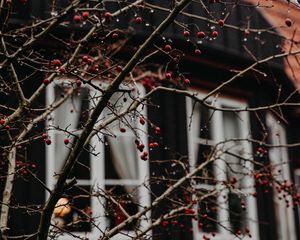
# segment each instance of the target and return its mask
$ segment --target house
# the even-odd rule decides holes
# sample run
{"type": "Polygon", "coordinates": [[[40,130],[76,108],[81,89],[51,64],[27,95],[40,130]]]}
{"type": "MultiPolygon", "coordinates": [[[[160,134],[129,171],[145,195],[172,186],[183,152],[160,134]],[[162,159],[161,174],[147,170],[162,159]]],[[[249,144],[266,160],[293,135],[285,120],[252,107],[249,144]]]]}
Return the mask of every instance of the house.
{"type": "MultiPolygon", "coordinates": [[[[208,165],[181,185],[170,195],[137,220],[130,223],[112,239],[130,239],[140,234],[136,227],[143,231],[153,224],[153,228],[147,232],[144,239],[268,239],[295,240],[300,238],[298,199],[296,190],[300,183],[299,148],[286,146],[299,141],[298,130],[299,108],[291,105],[300,101],[296,90],[299,86],[297,54],[282,59],[282,38],[287,37],[283,48],[298,51],[296,26],[300,23],[296,8],[288,3],[273,3],[275,8],[259,8],[249,5],[250,0],[237,5],[215,1],[200,5],[197,1],[190,4],[149,50],[145,58],[118,92],[113,95],[98,120],[100,124],[109,123],[108,127],[96,132],[84,149],[67,180],[71,184],[59,201],[52,218],[52,229],[48,237],[63,239],[74,239],[76,235],[82,238],[97,239],[104,231],[124,222],[128,215],[134,215],[152,203],[171,186],[202,164],[208,165]],[[110,121],[156,87],[160,87],[148,101],[118,120],[110,121]],[[286,8],[293,26],[274,10],[286,8]],[[204,104],[195,102],[195,98],[203,99],[209,94],[204,104]],[[166,216],[167,212],[177,210],[173,217],[166,216]],[[289,41],[291,31],[296,42],[289,41]],[[243,70],[260,61],[247,71],[243,70]],[[278,56],[266,61],[269,56],[278,56]],[[283,102],[290,106],[279,106],[283,102]]],[[[37,231],[41,210],[60,174],[75,138],[81,134],[82,127],[88,120],[90,110],[94,109],[110,79],[117,75],[153,30],[153,26],[158,26],[168,15],[172,3],[160,1],[145,1],[144,5],[132,7],[116,18],[111,13],[126,6],[128,2],[106,2],[98,6],[95,1],[88,1],[84,7],[99,7],[108,27],[113,32],[99,30],[83,48],[79,59],[64,68],[60,68],[61,63],[69,59],[70,53],[78,44],[79,39],[88,32],[94,20],[86,20],[83,16],[84,9],[66,16],[63,22],[34,46],[40,55],[22,59],[16,67],[16,72],[24,82],[23,87],[26,96],[30,96],[41,84],[47,85],[34,109],[42,109],[69,95],[68,99],[60,104],[53,113],[36,125],[29,138],[19,146],[19,152],[9,215],[9,234],[23,239],[37,231]],[[59,72],[51,83],[45,80],[54,72],[59,72]]],[[[13,2],[14,16],[5,30],[9,33],[17,29],[15,38],[18,45],[25,44],[20,27],[34,19],[59,16],[63,8],[70,6],[68,1],[58,1],[57,9],[47,1],[13,2]]],[[[1,103],[16,107],[16,99],[12,88],[1,94],[1,103]]],[[[14,132],[23,127],[20,122],[13,122],[11,128],[14,132]]],[[[23,119],[27,125],[37,114],[32,113],[23,119]]],[[[6,4],[0,15],[0,19],[5,19],[6,4]]],[[[1,73],[3,78],[9,76],[5,67],[1,73]]],[[[5,184],[5,177],[1,177],[1,192],[5,184]]],[[[1,134],[1,141],[6,144],[6,134],[1,134]]],[[[5,109],[2,114],[6,116],[10,114],[10,109],[5,109]]],[[[2,132],[13,131],[6,128],[2,132]]]]}

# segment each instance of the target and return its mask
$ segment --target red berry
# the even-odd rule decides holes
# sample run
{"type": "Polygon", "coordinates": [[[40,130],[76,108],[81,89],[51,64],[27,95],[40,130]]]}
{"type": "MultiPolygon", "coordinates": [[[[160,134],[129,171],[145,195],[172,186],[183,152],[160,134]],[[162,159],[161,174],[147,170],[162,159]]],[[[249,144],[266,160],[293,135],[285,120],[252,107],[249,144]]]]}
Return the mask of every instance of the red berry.
{"type": "Polygon", "coordinates": [[[197,34],[197,38],[200,38],[201,39],[205,37],[206,36],[205,32],[201,31],[197,32],[196,36],[197,34]]]}
{"type": "Polygon", "coordinates": [[[54,59],[52,62],[53,65],[56,66],[61,66],[62,65],[60,60],[58,59],[54,59]]]}
{"type": "Polygon", "coordinates": [[[171,45],[167,44],[164,46],[164,50],[167,52],[170,52],[172,49],[171,45]]]}
{"type": "Polygon", "coordinates": [[[11,128],[9,127],[11,126],[7,125],[5,127],[7,130],[11,128]]]}
{"type": "Polygon", "coordinates": [[[44,79],[43,82],[43,84],[48,85],[50,83],[49,79],[44,79]]]}
{"type": "Polygon", "coordinates": [[[66,139],[65,137],[64,142],[65,145],[69,144],[70,141],[67,137],[66,139]]]}
{"type": "Polygon", "coordinates": [[[286,18],[285,20],[285,24],[289,27],[291,27],[293,23],[291,19],[290,18],[286,18]]]}
{"type": "Polygon", "coordinates": [[[218,25],[222,27],[223,25],[224,27],[224,20],[220,19],[218,22],[218,25]]]}
{"type": "Polygon", "coordinates": [[[112,39],[116,39],[120,36],[116,33],[113,33],[112,35],[112,39]]]}
{"type": "Polygon", "coordinates": [[[76,80],[76,84],[79,88],[80,87],[82,83],[81,80],[77,79],[79,80],[76,80]]]}
{"type": "Polygon", "coordinates": [[[51,145],[51,143],[52,143],[50,139],[46,139],[45,142],[47,145],[51,145]]]}
{"type": "Polygon", "coordinates": [[[46,139],[47,138],[47,134],[46,133],[42,133],[41,137],[43,138],[41,139],[46,139]]]}
{"type": "Polygon", "coordinates": [[[159,135],[160,133],[160,129],[161,128],[157,127],[155,129],[155,134],[159,135]]]}
{"type": "Polygon", "coordinates": [[[178,221],[177,220],[173,220],[172,223],[172,225],[177,225],[178,223],[178,221]]]}
{"type": "Polygon", "coordinates": [[[121,72],[123,68],[121,67],[123,66],[118,65],[116,68],[117,71],[120,72],[121,72]]]}
{"type": "Polygon", "coordinates": [[[85,62],[87,62],[89,58],[87,57],[89,56],[85,55],[82,57],[82,61],[85,62]]]}
{"type": "Polygon", "coordinates": [[[170,72],[166,73],[166,77],[167,79],[171,79],[172,78],[172,74],[173,73],[170,72]]]}
{"type": "Polygon", "coordinates": [[[106,20],[110,20],[111,16],[111,13],[110,12],[106,12],[105,11],[104,16],[106,19],[106,20]]]}
{"type": "Polygon", "coordinates": [[[59,71],[61,74],[65,74],[66,73],[66,69],[64,67],[60,67],[59,70],[59,71]]]}
{"type": "Polygon", "coordinates": [[[81,16],[80,15],[76,15],[73,17],[73,21],[77,23],[79,23],[81,20],[81,16]]]}
{"type": "Polygon", "coordinates": [[[87,64],[90,65],[92,64],[93,60],[90,58],[87,59],[87,64]]]}
{"type": "Polygon", "coordinates": [[[197,55],[200,55],[201,54],[201,50],[199,49],[195,49],[194,53],[197,55]]]}
{"type": "Polygon", "coordinates": [[[127,131],[125,130],[127,129],[123,128],[118,129],[121,131],[119,132],[125,133],[127,131]]]}
{"type": "Polygon", "coordinates": [[[170,223],[166,220],[162,222],[162,225],[164,228],[168,226],[169,224],[170,223]]]}
{"type": "Polygon", "coordinates": [[[244,32],[244,36],[247,37],[250,35],[250,31],[247,29],[245,29],[244,32]]]}
{"type": "Polygon", "coordinates": [[[138,24],[142,23],[142,18],[138,16],[135,18],[135,23],[138,24]]]}
{"type": "Polygon", "coordinates": [[[213,31],[211,34],[212,39],[213,38],[217,38],[218,36],[218,32],[217,31],[213,31]]]}
{"type": "Polygon", "coordinates": [[[0,125],[4,125],[6,121],[5,119],[0,119],[0,125]]]}
{"type": "Polygon", "coordinates": [[[251,194],[253,197],[257,197],[257,194],[258,193],[254,192],[251,194]]]}
{"type": "Polygon", "coordinates": [[[144,152],[143,154],[144,156],[148,156],[149,155],[148,152],[144,152]]]}
{"type": "Polygon", "coordinates": [[[184,78],[184,83],[186,84],[190,84],[190,80],[186,78],[185,80],[184,78]]]}
{"type": "Polygon", "coordinates": [[[156,148],[160,145],[156,142],[151,142],[153,143],[149,143],[149,147],[152,148],[156,148]]]}
{"type": "Polygon", "coordinates": [[[141,159],[145,161],[148,160],[148,156],[144,154],[143,153],[140,157],[141,159]]]}
{"type": "Polygon", "coordinates": [[[183,33],[184,37],[188,38],[190,36],[190,32],[188,31],[184,31],[183,33]]]}
{"type": "Polygon", "coordinates": [[[140,124],[144,125],[145,123],[145,119],[141,117],[139,120],[140,124]]]}
{"type": "Polygon", "coordinates": [[[89,12],[86,11],[82,13],[82,18],[85,19],[85,20],[89,18],[89,12]]]}
{"type": "Polygon", "coordinates": [[[143,145],[145,144],[139,144],[138,143],[137,148],[140,152],[142,152],[145,146],[143,145]]]}

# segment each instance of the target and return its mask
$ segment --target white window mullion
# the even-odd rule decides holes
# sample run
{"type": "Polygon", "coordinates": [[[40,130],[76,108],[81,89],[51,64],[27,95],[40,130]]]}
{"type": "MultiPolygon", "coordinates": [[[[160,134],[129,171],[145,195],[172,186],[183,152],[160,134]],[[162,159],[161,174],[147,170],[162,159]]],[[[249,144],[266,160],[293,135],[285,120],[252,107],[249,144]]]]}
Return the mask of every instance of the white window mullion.
{"type": "MultiPolygon", "coordinates": [[[[150,186],[149,180],[150,176],[150,172],[149,159],[148,161],[144,161],[140,159],[140,153],[141,152],[137,151],[137,158],[139,162],[139,177],[142,185],[140,186],[139,190],[140,198],[140,202],[139,211],[143,210],[144,207],[147,207],[151,205],[150,186]]],[[[141,134],[141,140],[145,146],[144,150],[148,152],[149,153],[148,137],[145,133],[149,132],[148,131],[148,125],[146,120],[145,124],[140,126],[141,134]]],[[[151,225],[151,211],[149,211],[145,214],[146,218],[146,220],[143,215],[143,218],[140,223],[140,227],[141,229],[145,229],[149,226],[151,225]]],[[[147,110],[146,104],[145,106],[140,106],[137,110],[141,112],[144,116],[146,116],[147,110]]],[[[144,88],[141,87],[137,89],[140,91],[140,95],[143,97],[146,93],[144,88]]],[[[152,236],[152,231],[148,231],[148,235],[152,236]]]]}
{"type": "MultiPolygon", "coordinates": [[[[53,177],[55,166],[55,161],[53,161],[55,154],[55,148],[54,144],[50,144],[52,145],[46,146],[46,164],[45,169],[47,169],[46,174],[45,181],[46,179],[46,186],[50,187],[50,189],[52,189],[54,185],[53,177]]],[[[54,88],[54,82],[52,82],[46,89],[46,106],[48,106],[54,103],[55,99],[54,88]]],[[[51,113],[50,117],[47,118],[47,119],[46,126],[53,125],[53,113],[51,113]]],[[[47,134],[50,139],[54,139],[54,132],[50,130],[47,134]]],[[[49,198],[50,194],[48,191],[45,191],[46,195],[46,199],[49,198]]]]}
{"type": "MultiPolygon", "coordinates": [[[[226,162],[222,159],[217,159],[214,161],[215,169],[215,175],[218,182],[216,186],[216,187],[219,192],[217,197],[220,208],[219,211],[218,220],[221,225],[222,226],[218,225],[218,227],[220,234],[224,234],[224,235],[228,234],[228,230],[227,230],[230,226],[228,219],[229,219],[229,215],[228,208],[229,210],[228,201],[229,200],[224,200],[224,195],[227,199],[228,194],[228,190],[227,189],[223,189],[224,187],[225,186],[221,183],[227,180],[226,171],[227,165],[226,167],[226,162]]],[[[216,111],[213,116],[214,120],[212,122],[213,139],[214,139],[216,143],[224,141],[224,128],[224,124],[223,115],[221,111],[216,111]]],[[[219,145],[217,148],[217,155],[223,150],[222,147],[224,146],[219,145]]],[[[216,107],[220,107],[220,105],[216,104],[216,107]]]]}
{"type": "MultiPolygon", "coordinates": [[[[93,153],[91,156],[91,177],[93,185],[93,186],[97,192],[98,189],[100,191],[105,188],[104,181],[103,181],[105,173],[104,158],[104,144],[100,142],[99,141],[98,136],[94,136],[91,140],[91,144],[95,149],[95,153],[100,153],[95,155],[93,153]]],[[[99,198],[92,198],[93,214],[94,219],[95,217],[95,222],[97,226],[101,229],[102,232],[104,232],[106,228],[106,218],[104,213],[105,211],[105,200],[104,198],[100,196],[99,198]]]]}
{"type": "MultiPolygon", "coordinates": [[[[247,207],[247,224],[249,228],[254,239],[259,239],[258,216],[257,207],[257,203],[256,198],[250,195],[250,193],[254,193],[256,190],[255,185],[255,181],[253,177],[253,173],[254,169],[253,163],[250,161],[245,161],[245,168],[246,174],[243,180],[242,186],[244,187],[243,191],[247,196],[245,200],[247,207]]],[[[246,139],[251,138],[250,131],[251,128],[249,119],[250,117],[248,112],[241,112],[239,115],[241,119],[239,122],[239,127],[242,139],[246,139]]],[[[244,150],[241,156],[246,159],[250,158],[250,160],[252,155],[253,157],[251,145],[248,141],[242,141],[242,146],[244,150]]]]}

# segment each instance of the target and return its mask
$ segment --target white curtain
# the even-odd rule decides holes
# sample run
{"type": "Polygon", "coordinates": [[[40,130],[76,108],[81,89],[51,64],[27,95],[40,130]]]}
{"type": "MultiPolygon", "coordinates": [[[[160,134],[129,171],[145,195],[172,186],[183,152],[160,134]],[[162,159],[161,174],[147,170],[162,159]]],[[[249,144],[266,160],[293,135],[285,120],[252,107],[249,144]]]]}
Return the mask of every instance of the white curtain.
{"type": "MultiPolygon", "coordinates": [[[[64,129],[68,126],[67,131],[72,131],[76,130],[80,118],[82,102],[81,95],[74,95],[65,101],[59,108],[54,111],[54,125],[60,127],[58,128],[64,129]],[[71,113],[71,109],[73,110],[71,113]]],[[[55,150],[56,148],[55,155],[55,173],[59,173],[64,165],[66,159],[69,153],[69,149],[64,143],[64,138],[66,138],[66,134],[62,131],[55,131],[55,150]]]]}
{"type": "Polygon", "coordinates": [[[134,136],[124,135],[126,136],[120,135],[116,135],[115,139],[112,137],[108,137],[108,139],[111,151],[112,158],[112,162],[117,173],[121,180],[122,179],[137,179],[138,177],[138,170],[136,152],[134,140],[134,136]]]}
{"type": "MultiPolygon", "coordinates": [[[[135,136],[127,126],[123,123],[119,121],[115,121],[109,128],[109,132],[113,135],[107,137],[110,148],[111,154],[111,160],[115,170],[118,175],[120,179],[134,180],[138,179],[139,173],[137,154],[134,141],[135,141],[135,136]],[[126,133],[120,133],[119,127],[124,127],[127,129],[126,133]]],[[[129,107],[132,101],[128,94],[120,93],[115,93],[112,97],[110,101],[111,106],[113,106],[111,110],[108,108],[104,108],[104,117],[105,119],[109,118],[113,115],[112,110],[118,113],[129,107]],[[126,98],[126,101],[123,99],[126,98]]],[[[133,126],[135,125],[135,121],[128,116],[122,119],[122,120],[133,126]]],[[[130,194],[134,190],[135,186],[124,185],[125,190],[130,194]]],[[[136,198],[137,196],[133,197],[136,198]]]]}

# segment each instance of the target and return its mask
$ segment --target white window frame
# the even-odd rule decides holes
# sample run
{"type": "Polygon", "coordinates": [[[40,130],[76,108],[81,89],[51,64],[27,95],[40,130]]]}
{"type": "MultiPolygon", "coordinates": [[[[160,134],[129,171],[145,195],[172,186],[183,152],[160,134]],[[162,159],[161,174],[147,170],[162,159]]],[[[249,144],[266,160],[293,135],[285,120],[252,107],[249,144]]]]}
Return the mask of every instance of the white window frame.
{"type": "MultiPolygon", "coordinates": [[[[258,216],[257,213],[257,203],[255,198],[250,194],[255,192],[255,182],[253,177],[246,175],[243,180],[243,184],[247,183],[247,190],[243,191],[247,196],[245,198],[247,209],[247,226],[251,232],[252,238],[249,238],[247,234],[241,237],[248,240],[252,239],[259,240],[258,216]]],[[[194,145],[199,143],[199,138],[192,135],[196,133],[193,130],[193,122],[189,128],[190,120],[191,122],[190,116],[192,116],[192,99],[188,97],[186,98],[188,139],[188,145],[189,159],[190,163],[195,162],[194,149],[194,145]]],[[[224,125],[223,116],[221,111],[215,111],[213,115],[212,128],[212,139],[217,143],[224,140],[224,130],[223,132],[224,125]]],[[[221,97],[216,98],[210,97],[207,101],[212,103],[216,107],[220,107],[224,106],[232,108],[246,108],[248,105],[244,102],[221,97]]],[[[218,221],[221,221],[223,226],[228,227],[229,221],[228,202],[222,201],[222,195],[227,194],[229,190],[222,190],[222,194],[219,195],[220,209],[218,212],[218,221]]],[[[249,113],[246,111],[238,113],[241,120],[240,123],[239,129],[242,134],[241,138],[251,138],[250,127],[249,113]]],[[[226,240],[241,239],[220,226],[216,225],[218,230],[213,238],[216,240],[226,240]]],[[[226,180],[226,171],[222,171],[226,168],[226,163],[222,160],[216,160],[214,164],[218,163],[218,168],[215,168],[217,179],[221,182],[226,180]]],[[[198,227],[198,220],[193,219],[192,222],[194,239],[201,239],[205,236],[211,235],[209,233],[200,231],[198,227]]],[[[252,151],[251,144],[244,140],[241,144],[247,155],[242,157],[248,158],[252,151]]],[[[253,169],[253,164],[248,160],[245,167],[251,172],[253,169]]],[[[197,97],[202,98],[206,97],[205,92],[193,91],[197,93],[197,97]]],[[[215,187],[221,187],[217,183],[215,187]]],[[[206,187],[201,184],[205,188],[206,187]]]]}
{"type": "MultiPolygon", "coordinates": [[[[273,195],[274,203],[279,207],[278,211],[278,215],[276,220],[277,226],[276,225],[278,240],[296,240],[296,235],[295,224],[294,213],[292,209],[292,196],[287,196],[291,207],[287,208],[284,201],[278,200],[279,195],[274,188],[274,197],[273,195]]],[[[273,166],[276,171],[279,167],[281,171],[281,177],[287,181],[291,182],[291,178],[289,160],[287,147],[275,147],[269,149],[269,154],[270,162],[273,166]]],[[[267,113],[266,118],[266,124],[269,131],[270,136],[271,144],[278,145],[283,145],[287,144],[285,128],[271,113],[267,113]]]]}
{"type": "MultiPolygon", "coordinates": [[[[105,185],[112,184],[122,185],[119,180],[115,180],[105,179],[105,155],[104,157],[105,148],[104,143],[99,141],[98,136],[102,139],[105,138],[103,134],[91,138],[90,144],[95,148],[95,152],[101,153],[97,155],[90,154],[90,166],[91,170],[90,175],[90,180],[77,180],[77,185],[83,185],[105,189],[105,185]]],[[[108,231],[108,220],[105,216],[105,211],[104,207],[105,203],[105,199],[100,197],[100,198],[91,197],[91,203],[92,213],[91,218],[95,219],[94,223],[100,230],[92,226],[92,231],[88,232],[72,232],[72,234],[81,237],[86,237],[90,239],[98,239],[102,233],[108,231]]],[[[137,150],[137,157],[139,165],[139,178],[136,180],[124,180],[122,184],[130,184],[138,186],[140,199],[138,211],[143,210],[145,206],[150,206],[151,202],[148,181],[150,175],[149,164],[149,160],[147,161],[140,160],[140,155],[137,150]]],[[[55,181],[53,177],[55,170],[55,144],[54,131],[48,131],[47,134],[52,141],[51,145],[46,146],[46,186],[51,189],[54,187],[55,181]]],[[[46,105],[48,106],[56,101],[55,96],[54,88],[56,84],[70,83],[75,80],[69,78],[56,80],[49,84],[46,89],[46,105]]],[[[136,235],[135,231],[130,231],[124,230],[110,239],[117,240],[126,240],[136,235]]],[[[140,230],[146,229],[150,223],[151,210],[145,214],[146,216],[140,221],[139,226],[140,230]]],[[[148,139],[146,134],[141,134],[140,138],[145,146],[144,151],[148,151],[148,139]]],[[[72,240],[75,238],[66,233],[59,236],[58,240],[72,240]]],[[[137,83],[135,86],[139,92],[140,96],[145,96],[145,91],[144,87],[137,83]]],[[[98,93],[92,88],[88,86],[84,86],[80,88],[87,88],[91,96],[96,96],[98,93]]],[[[147,112],[146,104],[143,107],[139,106],[138,111],[145,117],[147,112]]],[[[139,125],[140,132],[147,133],[148,129],[147,122],[143,125],[139,125]]],[[[48,119],[45,125],[53,125],[53,116],[55,119],[55,112],[52,112],[50,120],[48,119]]],[[[89,107],[94,107],[95,101],[90,101],[89,107]]],[[[49,196],[49,192],[45,190],[46,196],[46,200],[49,196]]],[[[152,236],[152,231],[148,231],[148,236],[152,236]]],[[[95,79],[95,84],[98,84],[95,79]]]]}
{"type": "MultiPolygon", "coordinates": [[[[297,190],[297,195],[299,195],[300,193],[300,169],[298,168],[299,169],[295,169],[294,172],[295,185],[297,190]]],[[[298,220],[300,223],[300,208],[299,203],[297,207],[298,213],[298,220]]]]}

